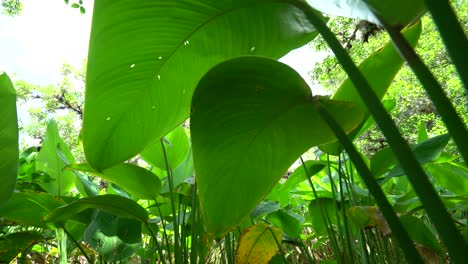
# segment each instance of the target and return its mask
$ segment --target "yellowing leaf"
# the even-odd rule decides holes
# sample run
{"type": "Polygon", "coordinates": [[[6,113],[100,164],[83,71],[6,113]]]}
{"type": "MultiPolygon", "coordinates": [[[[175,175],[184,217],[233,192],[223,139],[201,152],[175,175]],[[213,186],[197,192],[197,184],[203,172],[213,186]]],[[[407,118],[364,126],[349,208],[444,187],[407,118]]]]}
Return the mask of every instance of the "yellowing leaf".
{"type": "Polygon", "coordinates": [[[239,264],[255,263],[256,264],[268,263],[277,252],[279,248],[278,247],[277,243],[280,243],[281,239],[282,233],[281,229],[270,226],[267,224],[260,224],[254,225],[246,229],[240,238],[239,246],[238,251],[236,257],[236,263],[239,264]]]}

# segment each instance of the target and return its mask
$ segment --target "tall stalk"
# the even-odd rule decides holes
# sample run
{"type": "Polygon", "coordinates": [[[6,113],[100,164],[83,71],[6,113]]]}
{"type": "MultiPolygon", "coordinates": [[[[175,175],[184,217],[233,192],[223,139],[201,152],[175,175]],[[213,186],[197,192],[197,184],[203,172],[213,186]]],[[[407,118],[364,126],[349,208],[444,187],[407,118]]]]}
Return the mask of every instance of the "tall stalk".
{"type": "Polygon", "coordinates": [[[357,150],[356,149],[351,141],[340,126],[321,104],[319,102],[317,109],[322,117],[327,123],[333,131],[343,146],[351,160],[352,160],[359,174],[371,193],[387,221],[392,230],[392,232],[398,240],[408,260],[412,263],[424,263],[414,246],[412,241],[397,216],[382,190],[357,150]]]}
{"type": "MultiPolygon", "coordinates": [[[[464,123],[455,110],[451,102],[447,97],[441,86],[424,63],[397,28],[387,25],[383,22],[387,31],[396,47],[397,47],[401,55],[407,62],[417,77],[441,116],[450,134],[453,138],[466,164],[468,165],[468,131],[464,123]]],[[[468,46],[465,52],[468,56],[468,46]]],[[[468,71],[468,64],[466,69],[468,71]]]]}
{"type": "Polygon", "coordinates": [[[464,86],[466,92],[468,93],[468,41],[464,31],[459,22],[448,0],[425,0],[425,3],[432,16],[432,18],[436,25],[449,54],[458,72],[464,86]]]}
{"type": "Polygon", "coordinates": [[[467,244],[456,227],[450,215],[447,211],[440,198],[410,148],[381,102],[363,75],[335,36],[326,25],[321,16],[305,2],[289,0],[305,12],[308,19],[315,27],[335,54],[339,62],[347,73],[354,86],[370,112],[383,133],[396,156],[400,164],[406,173],[411,184],[425,208],[427,213],[434,224],[442,240],[446,246],[452,259],[456,262],[463,263],[468,248],[467,244]]]}
{"type": "Polygon", "coordinates": [[[161,141],[161,145],[163,152],[167,174],[167,180],[169,188],[170,194],[170,201],[173,218],[174,240],[174,253],[175,263],[181,263],[181,256],[180,245],[179,234],[178,215],[175,208],[175,202],[174,189],[173,182],[172,171],[169,164],[166,150],[164,145],[164,141],[162,139],[161,141]]]}

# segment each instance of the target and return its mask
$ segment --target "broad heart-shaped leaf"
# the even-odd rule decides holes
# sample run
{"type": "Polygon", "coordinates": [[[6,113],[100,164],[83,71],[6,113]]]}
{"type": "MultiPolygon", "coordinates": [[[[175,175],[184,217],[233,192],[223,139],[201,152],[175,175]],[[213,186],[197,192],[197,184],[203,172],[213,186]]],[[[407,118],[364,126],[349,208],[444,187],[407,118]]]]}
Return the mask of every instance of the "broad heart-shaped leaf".
{"type": "MultiPolygon", "coordinates": [[[[402,66],[404,62],[400,55],[391,42],[388,43],[379,49],[362,62],[358,67],[378,97],[383,98],[396,75],[402,66]]],[[[358,136],[361,129],[370,115],[368,112],[365,102],[363,102],[351,80],[348,77],[341,85],[332,97],[331,99],[354,102],[366,113],[365,117],[359,127],[350,133],[350,137],[354,138],[358,136]]],[[[409,27],[403,31],[403,34],[413,48],[415,47],[421,34],[422,28],[421,21],[409,27]]],[[[333,142],[333,143],[321,146],[320,149],[326,153],[333,155],[339,155],[342,150],[341,144],[338,142],[333,142]]],[[[387,110],[391,108],[391,104],[389,104],[387,110]]]]}
{"type": "Polygon", "coordinates": [[[86,157],[90,165],[98,170],[113,166],[134,156],[169,132],[189,116],[191,98],[197,83],[208,70],[218,63],[226,59],[242,55],[254,54],[278,59],[291,50],[306,44],[318,34],[306,18],[305,14],[293,4],[296,0],[236,0],[178,0],[139,1],[125,0],[103,0],[95,2],[89,50],[86,87],[86,98],[83,128],[83,144],[86,157]]]}
{"type": "MultiPolygon", "coordinates": [[[[168,164],[171,170],[173,170],[180,164],[184,161],[188,154],[190,150],[190,142],[185,130],[182,126],[178,126],[165,137],[164,144],[164,149],[166,153],[168,164]]],[[[166,170],[166,164],[163,149],[159,140],[144,149],[140,154],[143,159],[152,165],[164,170],[166,170]]]]}
{"type": "Polygon", "coordinates": [[[84,233],[84,240],[88,243],[108,262],[120,261],[132,256],[141,245],[141,231],[142,223],[134,219],[118,217],[109,213],[102,211],[98,211],[93,221],[89,224],[84,233]]]}
{"type": "Polygon", "coordinates": [[[92,173],[108,181],[117,185],[136,198],[141,199],[155,199],[159,194],[161,190],[161,182],[157,175],[148,170],[145,169],[134,164],[122,163],[107,169],[105,169],[101,172],[98,172],[93,169],[87,164],[71,164],[66,167],[67,170],[72,170],[88,172],[92,173]]]}
{"type": "Polygon", "coordinates": [[[44,217],[43,221],[52,223],[55,225],[59,225],[67,221],[72,216],[90,208],[99,209],[103,210],[118,216],[140,220],[141,222],[146,223],[148,219],[148,215],[147,211],[134,201],[117,195],[101,195],[97,196],[87,197],[72,202],[68,204],[55,209],[44,217]]]}
{"type": "Polygon", "coordinates": [[[364,20],[366,20],[376,24],[381,24],[379,17],[391,25],[397,25],[404,26],[414,21],[425,12],[424,0],[414,0],[410,1],[402,0],[334,0],[330,1],[318,0],[306,0],[311,6],[325,13],[337,16],[341,16],[364,20]]]}
{"type": "Polygon", "coordinates": [[[18,169],[19,152],[18,143],[18,128],[16,106],[16,93],[10,78],[5,74],[1,74],[0,77],[0,158],[0,207],[8,200],[14,191],[17,177],[18,169]]]}
{"type": "Polygon", "coordinates": [[[321,103],[347,131],[353,130],[362,118],[362,112],[351,103],[332,101],[322,97],[313,97],[309,88],[305,82],[293,69],[279,62],[266,58],[249,56],[232,59],[219,64],[208,72],[199,83],[192,99],[191,130],[194,163],[199,192],[200,204],[208,233],[217,237],[221,237],[241,222],[268,193],[295,160],[310,147],[336,140],[334,135],[316,111],[316,104],[321,103]]]}
{"type": "Polygon", "coordinates": [[[267,224],[262,223],[250,227],[245,230],[239,240],[239,245],[236,257],[236,263],[241,264],[255,263],[262,264],[267,264],[271,259],[279,250],[278,245],[281,241],[282,232],[281,229],[270,226],[267,224]]]}
{"type": "Polygon", "coordinates": [[[74,162],[74,159],[70,151],[64,142],[60,137],[56,122],[51,119],[48,124],[44,142],[36,160],[36,168],[38,171],[42,171],[48,174],[54,180],[52,181],[39,183],[40,186],[49,193],[57,195],[63,195],[70,191],[74,187],[75,175],[70,171],[64,171],[63,169],[67,164],[61,159],[57,153],[58,145],[60,149],[70,162],[74,162]]]}

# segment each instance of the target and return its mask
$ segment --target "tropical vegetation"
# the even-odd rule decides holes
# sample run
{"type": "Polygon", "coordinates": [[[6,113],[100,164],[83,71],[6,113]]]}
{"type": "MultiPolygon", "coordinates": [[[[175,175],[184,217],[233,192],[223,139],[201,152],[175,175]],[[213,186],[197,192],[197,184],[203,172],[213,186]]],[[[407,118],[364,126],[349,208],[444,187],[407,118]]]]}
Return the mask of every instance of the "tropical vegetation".
{"type": "MultiPolygon", "coordinates": [[[[218,1],[196,0],[172,1],[103,1],[94,2],[92,29],[85,71],[64,64],[61,83],[42,88],[22,81],[13,82],[5,72],[0,77],[0,262],[33,263],[434,263],[463,263],[468,249],[468,137],[467,126],[468,60],[466,30],[466,1],[349,1],[330,2],[313,0],[218,1]],[[277,61],[286,53],[309,43],[327,57],[313,69],[312,79],[332,92],[329,96],[312,94],[310,87],[294,69],[277,61]],[[28,124],[18,123],[17,106],[37,100],[36,107],[28,108],[32,118],[28,124]],[[19,137],[26,134],[37,141],[19,142],[19,137]]],[[[82,1],[70,4],[81,12],[82,1]]],[[[19,5],[20,1],[1,1],[19,5]]]]}

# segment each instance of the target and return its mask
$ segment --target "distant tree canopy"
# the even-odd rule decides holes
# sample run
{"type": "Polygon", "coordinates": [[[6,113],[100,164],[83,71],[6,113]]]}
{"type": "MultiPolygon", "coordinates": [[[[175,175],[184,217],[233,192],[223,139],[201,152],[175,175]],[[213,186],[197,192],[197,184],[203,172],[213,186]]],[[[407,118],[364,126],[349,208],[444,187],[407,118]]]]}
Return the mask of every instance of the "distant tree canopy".
{"type": "Polygon", "coordinates": [[[20,130],[25,138],[20,142],[22,150],[32,146],[39,146],[43,141],[48,121],[54,118],[60,128],[61,135],[64,140],[78,160],[84,159],[82,148],[80,142],[80,132],[83,112],[84,96],[85,62],[81,69],[76,69],[67,64],[63,64],[61,72],[61,78],[55,85],[39,86],[23,81],[14,82],[17,92],[19,106],[26,110],[28,114],[26,118],[20,118],[20,130]]]}
{"type": "MultiPolygon", "coordinates": [[[[16,16],[21,14],[22,8],[22,4],[21,0],[0,0],[2,1],[3,13],[4,14],[11,16],[16,16]]],[[[76,0],[78,1],[73,1],[70,6],[74,8],[79,10],[82,15],[86,12],[84,5],[83,7],[83,0],[76,0]]],[[[64,0],[65,4],[69,5],[70,1],[68,0],[64,0]]]]}
{"type": "Polygon", "coordinates": [[[2,0],[3,13],[7,15],[12,16],[19,15],[22,9],[22,5],[20,0],[2,0]]]}
{"type": "MultiPolygon", "coordinates": [[[[396,77],[384,99],[392,99],[396,101],[396,106],[392,112],[393,117],[403,134],[411,144],[417,141],[418,129],[422,122],[430,134],[436,135],[448,132],[435,109],[418,80],[409,67],[405,65],[396,77]]],[[[456,109],[463,119],[468,123],[468,97],[446,51],[433,22],[429,15],[422,17],[423,27],[423,32],[418,44],[417,51],[439,81],[450,99],[454,102],[456,109]]],[[[377,26],[364,21],[355,20],[347,18],[337,17],[330,20],[329,25],[334,33],[336,33],[342,44],[348,51],[356,63],[360,63],[390,39],[388,35],[377,26]]],[[[320,85],[330,92],[334,92],[347,77],[345,73],[323,39],[319,38],[312,43],[314,50],[328,54],[323,61],[315,65],[311,73],[313,83],[320,85]]],[[[362,135],[358,143],[365,154],[370,155],[387,145],[382,133],[376,127],[362,135]]],[[[452,3],[458,15],[463,28],[468,29],[468,7],[467,0],[454,0],[452,3]]],[[[455,146],[450,149],[455,151],[455,146]]]]}

